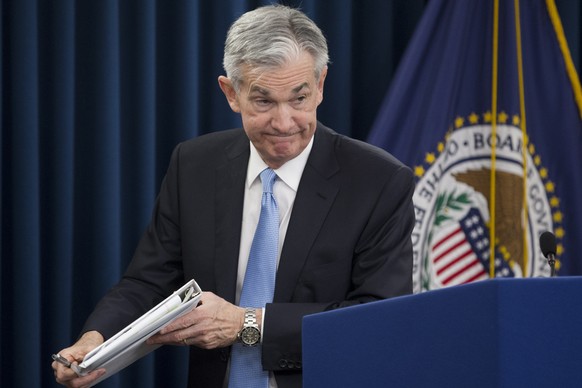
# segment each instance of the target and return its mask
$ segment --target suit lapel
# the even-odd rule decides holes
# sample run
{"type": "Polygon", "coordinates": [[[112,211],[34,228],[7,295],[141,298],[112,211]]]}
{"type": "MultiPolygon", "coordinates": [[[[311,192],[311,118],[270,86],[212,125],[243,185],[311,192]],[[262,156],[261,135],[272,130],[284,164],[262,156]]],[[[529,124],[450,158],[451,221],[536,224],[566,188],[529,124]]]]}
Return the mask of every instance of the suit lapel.
{"type": "Polygon", "coordinates": [[[334,178],[339,170],[334,154],[333,137],[329,129],[319,125],[316,132],[313,146],[299,185],[284,243],[277,273],[274,302],[286,302],[290,301],[311,247],[316,238],[331,207],[340,185],[334,178]]]}
{"type": "Polygon", "coordinates": [[[244,198],[244,185],[249,155],[249,146],[248,139],[241,130],[242,136],[238,137],[235,142],[225,150],[226,154],[226,162],[216,168],[216,189],[215,210],[216,214],[215,243],[215,267],[216,293],[234,304],[235,298],[241,226],[244,198]]]}

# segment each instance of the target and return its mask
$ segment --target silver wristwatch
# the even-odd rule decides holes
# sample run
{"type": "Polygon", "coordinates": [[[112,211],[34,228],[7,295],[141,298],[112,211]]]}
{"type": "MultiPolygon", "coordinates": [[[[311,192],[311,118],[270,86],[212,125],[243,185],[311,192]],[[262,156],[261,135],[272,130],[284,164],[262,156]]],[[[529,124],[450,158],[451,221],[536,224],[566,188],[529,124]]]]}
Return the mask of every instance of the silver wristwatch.
{"type": "Polygon", "coordinates": [[[256,314],[256,310],[253,308],[246,308],[245,311],[243,328],[238,334],[238,338],[241,343],[245,346],[253,346],[257,345],[260,341],[261,337],[261,333],[259,327],[257,323],[256,314]]]}

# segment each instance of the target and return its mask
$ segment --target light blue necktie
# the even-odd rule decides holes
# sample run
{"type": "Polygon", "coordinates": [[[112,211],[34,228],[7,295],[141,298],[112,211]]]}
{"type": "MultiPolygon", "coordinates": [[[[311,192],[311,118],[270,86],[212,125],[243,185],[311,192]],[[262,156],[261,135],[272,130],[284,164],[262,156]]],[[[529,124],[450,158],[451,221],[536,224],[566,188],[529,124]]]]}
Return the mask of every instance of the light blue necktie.
{"type": "MultiPolygon", "coordinates": [[[[262,308],[273,299],[278,251],[279,223],[279,216],[278,207],[273,194],[273,185],[277,176],[272,169],[267,168],[261,172],[260,177],[263,188],[260,217],[253,240],[250,252],[239,304],[242,307],[251,307],[262,308]]],[[[229,384],[229,388],[243,387],[248,388],[268,387],[269,373],[262,368],[261,355],[262,346],[244,347],[239,343],[235,343],[232,348],[229,384]]]]}

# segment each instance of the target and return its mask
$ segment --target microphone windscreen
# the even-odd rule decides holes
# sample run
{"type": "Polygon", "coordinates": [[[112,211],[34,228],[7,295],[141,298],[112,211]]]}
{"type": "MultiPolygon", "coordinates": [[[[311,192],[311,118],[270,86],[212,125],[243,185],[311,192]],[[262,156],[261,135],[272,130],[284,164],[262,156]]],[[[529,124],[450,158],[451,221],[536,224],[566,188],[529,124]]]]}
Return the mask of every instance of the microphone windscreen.
{"type": "Polygon", "coordinates": [[[545,232],[541,234],[539,239],[540,243],[540,247],[544,256],[547,258],[548,254],[553,253],[551,254],[556,254],[557,247],[555,235],[549,231],[545,231],[545,232]]]}

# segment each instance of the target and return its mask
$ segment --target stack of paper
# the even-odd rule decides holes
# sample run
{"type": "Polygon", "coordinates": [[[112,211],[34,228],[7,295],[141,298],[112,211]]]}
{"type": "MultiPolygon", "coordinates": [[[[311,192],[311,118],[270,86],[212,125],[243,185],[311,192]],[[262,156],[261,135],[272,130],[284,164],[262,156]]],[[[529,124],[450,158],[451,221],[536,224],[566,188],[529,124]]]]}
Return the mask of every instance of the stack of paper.
{"type": "Polygon", "coordinates": [[[76,372],[80,375],[85,375],[96,369],[105,368],[107,372],[99,379],[91,384],[92,386],[114,374],[162,345],[146,345],[146,340],[174,320],[190,311],[197,306],[201,296],[201,291],[195,280],[191,280],[182,287],[156,306],[95,349],[87,354],[76,372]]]}

